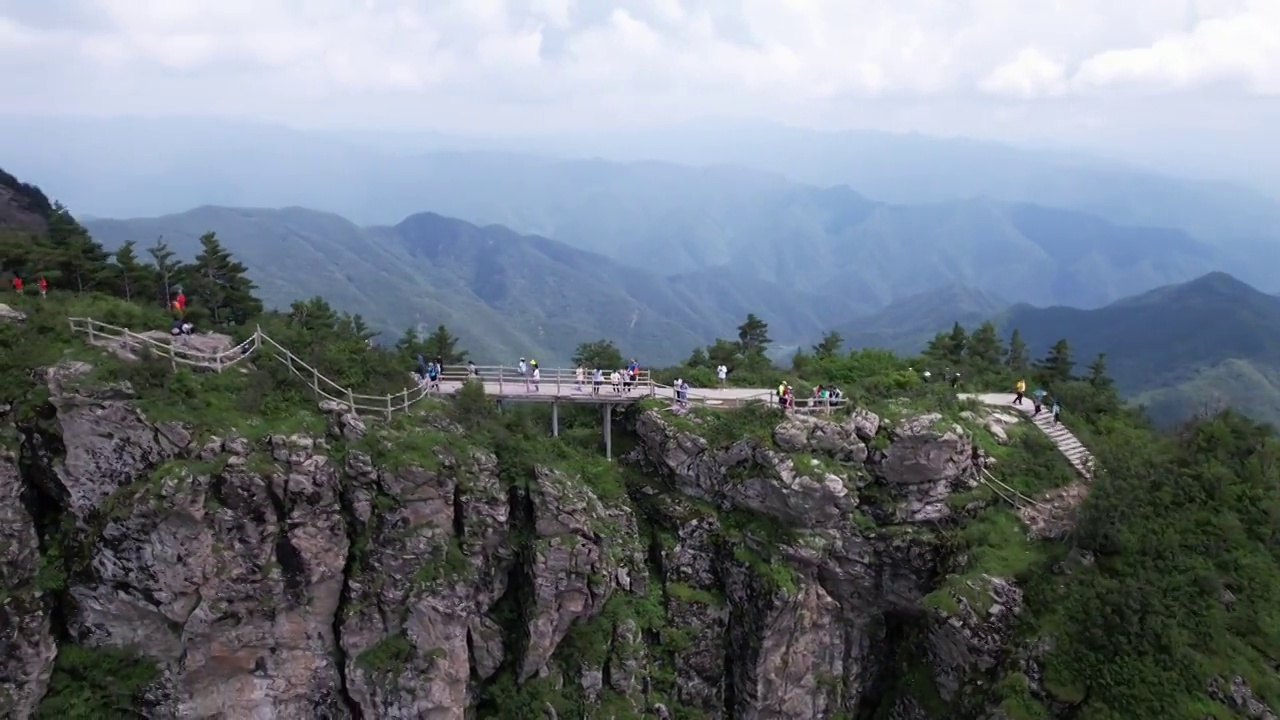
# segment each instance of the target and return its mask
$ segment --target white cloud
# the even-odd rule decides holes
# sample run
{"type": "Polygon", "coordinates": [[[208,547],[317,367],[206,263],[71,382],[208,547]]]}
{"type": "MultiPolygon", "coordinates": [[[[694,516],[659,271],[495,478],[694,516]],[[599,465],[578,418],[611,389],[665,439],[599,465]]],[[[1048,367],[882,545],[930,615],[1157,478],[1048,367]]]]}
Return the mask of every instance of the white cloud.
{"type": "Polygon", "coordinates": [[[0,92],[29,108],[42,105],[42,92],[59,94],[58,107],[106,112],[219,111],[279,118],[292,112],[323,113],[326,101],[346,115],[417,108],[461,121],[470,114],[554,106],[567,118],[612,113],[658,120],[701,114],[762,113],[823,103],[946,97],[995,98],[1016,103],[1094,93],[1188,92],[1215,86],[1239,93],[1280,95],[1280,0],[935,0],[68,0],[56,3],[0,0],[0,64],[22,63],[35,78],[0,77],[0,92]]]}

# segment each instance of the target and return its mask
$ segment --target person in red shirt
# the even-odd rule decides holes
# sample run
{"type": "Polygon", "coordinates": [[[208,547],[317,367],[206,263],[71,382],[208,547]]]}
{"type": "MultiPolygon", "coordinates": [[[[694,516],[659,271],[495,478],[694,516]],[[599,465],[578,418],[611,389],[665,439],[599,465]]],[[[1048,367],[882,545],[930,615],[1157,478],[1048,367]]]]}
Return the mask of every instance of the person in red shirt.
{"type": "Polygon", "coordinates": [[[19,294],[23,294],[23,281],[21,277],[15,274],[12,283],[14,290],[19,294]]]}
{"type": "Polygon", "coordinates": [[[47,279],[42,276],[38,280],[38,286],[40,294],[42,298],[47,295],[48,285],[47,279]]]}
{"type": "Polygon", "coordinates": [[[184,316],[186,303],[186,295],[180,290],[178,290],[173,303],[173,308],[176,314],[180,317],[184,316]]]}

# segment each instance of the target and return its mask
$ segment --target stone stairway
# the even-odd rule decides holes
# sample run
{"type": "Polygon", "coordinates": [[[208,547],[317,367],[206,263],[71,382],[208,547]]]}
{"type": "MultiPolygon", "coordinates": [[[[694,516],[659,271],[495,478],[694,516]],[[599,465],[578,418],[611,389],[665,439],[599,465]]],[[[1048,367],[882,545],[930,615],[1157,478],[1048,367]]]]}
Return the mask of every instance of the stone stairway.
{"type": "Polygon", "coordinates": [[[1032,415],[1032,404],[1030,400],[1021,405],[1013,405],[1014,393],[962,393],[957,396],[965,400],[975,400],[989,406],[1020,411],[1048,437],[1087,483],[1093,479],[1093,457],[1086,447],[1075,437],[1065,425],[1054,423],[1050,409],[1045,407],[1038,415],[1032,415]]]}
{"type": "Polygon", "coordinates": [[[1070,431],[1064,424],[1053,422],[1052,413],[1046,409],[1037,415],[1030,417],[1031,421],[1040,428],[1079,473],[1086,479],[1092,479],[1093,469],[1093,457],[1081,442],[1070,431]]]}

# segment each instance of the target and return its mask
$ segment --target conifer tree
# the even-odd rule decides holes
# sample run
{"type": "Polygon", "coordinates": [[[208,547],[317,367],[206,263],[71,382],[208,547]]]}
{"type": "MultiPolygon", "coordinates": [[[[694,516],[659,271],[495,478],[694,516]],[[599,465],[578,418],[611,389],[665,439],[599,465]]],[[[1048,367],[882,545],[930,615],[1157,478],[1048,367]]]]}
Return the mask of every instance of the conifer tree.
{"type": "Polygon", "coordinates": [[[769,336],[767,323],[753,314],[748,314],[745,322],[738,327],[738,350],[745,359],[763,358],[766,350],[771,341],[769,336]]]}
{"type": "Polygon", "coordinates": [[[1006,365],[1011,369],[1017,371],[1022,371],[1027,369],[1029,363],[1026,343],[1022,338],[1019,330],[1015,328],[1011,336],[1007,355],[1005,361],[1006,365]]]}
{"type": "Polygon", "coordinates": [[[158,238],[155,244],[147,249],[147,253],[152,259],[153,273],[156,280],[156,299],[161,306],[168,308],[176,286],[179,281],[180,265],[176,259],[174,253],[162,238],[158,238]]]}
{"type": "Polygon", "coordinates": [[[110,255],[71,215],[64,205],[55,202],[49,220],[47,234],[49,241],[48,256],[41,259],[42,268],[36,273],[52,275],[51,282],[79,293],[95,289],[111,280],[110,255]]]}
{"type": "Polygon", "coordinates": [[[215,325],[242,324],[263,311],[262,303],[252,294],[256,287],[246,275],[247,268],[235,259],[222,245],[212,231],[200,237],[201,251],[188,268],[188,281],[191,286],[189,295],[209,313],[215,325]]]}
{"type": "Polygon", "coordinates": [[[1068,342],[1065,338],[1057,341],[1050,349],[1046,357],[1037,363],[1037,367],[1044,382],[1051,383],[1065,382],[1072,379],[1072,372],[1075,365],[1068,342]]]}
{"type": "Polygon", "coordinates": [[[127,300],[143,297],[147,297],[156,293],[154,288],[155,282],[154,271],[139,260],[135,252],[136,243],[130,239],[120,246],[114,256],[114,262],[117,282],[116,287],[117,293],[121,295],[127,300]]]}
{"type": "Polygon", "coordinates": [[[813,346],[813,355],[815,358],[824,359],[836,356],[839,352],[843,343],[843,338],[837,331],[832,331],[825,334],[822,339],[818,344],[813,346]]]}
{"type": "Polygon", "coordinates": [[[458,338],[452,335],[445,325],[441,324],[422,342],[424,353],[428,359],[440,359],[441,363],[447,366],[460,364],[466,361],[467,351],[458,348],[458,338]]]}
{"type": "Polygon", "coordinates": [[[994,323],[988,321],[979,326],[969,338],[965,351],[966,358],[972,366],[983,368],[997,366],[1004,360],[1005,352],[994,323]]]}

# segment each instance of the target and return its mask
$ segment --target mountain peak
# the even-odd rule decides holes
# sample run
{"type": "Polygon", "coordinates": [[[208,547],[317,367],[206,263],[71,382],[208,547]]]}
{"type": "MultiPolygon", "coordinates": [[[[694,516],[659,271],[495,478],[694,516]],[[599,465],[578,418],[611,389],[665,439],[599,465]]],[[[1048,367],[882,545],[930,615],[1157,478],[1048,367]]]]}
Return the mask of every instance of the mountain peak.
{"type": "Polygon", "coordinates": [[[1205,299],[1224,300],[1241,303],[1275,303],[1278,299],[1263,292],[1228,273],[1220,271],[1214,271],[1183,283],[1160,287],[1142,294],[1116,301],[1107,307],[1125,308],[1146,306],[1195,303],[1205,299]]]}

